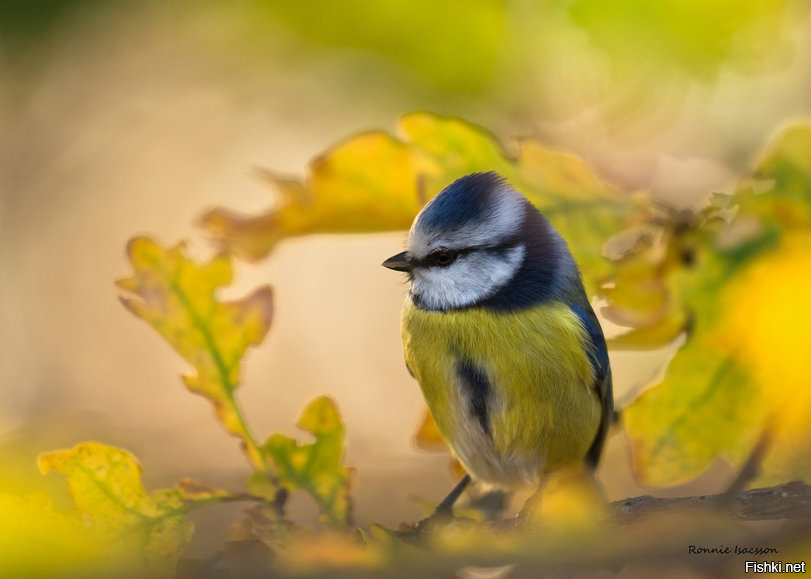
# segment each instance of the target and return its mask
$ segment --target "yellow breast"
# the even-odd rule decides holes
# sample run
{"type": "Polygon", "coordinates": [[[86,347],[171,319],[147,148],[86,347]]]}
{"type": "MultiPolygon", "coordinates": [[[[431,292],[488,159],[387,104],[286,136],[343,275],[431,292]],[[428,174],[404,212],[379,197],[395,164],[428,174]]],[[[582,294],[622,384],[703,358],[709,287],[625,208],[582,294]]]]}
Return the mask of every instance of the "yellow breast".
{"type": "Polygon", "coordinates": [[[402,336],[407,364],[415,376],[441,433],[470,474],[483,481],[506,486],[535,483],[540,473],[552,471],[582,459],[593,441],[600,423],[600,404],[593,388],[594,372],[587,355],[588,335],[576,314],[561,302],[549,302],[515,313],[504,313],[478,308],[446,312],[435,312],[418,309],[408,298],[402,312],[402,336]],[[487,419],[489,428],[483,428],[471,403],[471,395],[458,369],[463,361],[471,362],[481,371],[487,382],[487,419]]]}

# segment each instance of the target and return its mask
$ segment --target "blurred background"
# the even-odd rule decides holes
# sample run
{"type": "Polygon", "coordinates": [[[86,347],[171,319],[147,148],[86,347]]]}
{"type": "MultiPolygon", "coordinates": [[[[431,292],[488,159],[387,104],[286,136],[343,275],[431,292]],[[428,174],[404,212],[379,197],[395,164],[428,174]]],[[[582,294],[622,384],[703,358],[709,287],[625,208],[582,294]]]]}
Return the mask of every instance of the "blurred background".
{"type": "MultiPolygon", "coordinates": [[[[132,235],[147,233],[168,244],[187,237],[194,256],[210,256],[211,247],[194,222],[211,205],[258,213],[271,203],[271,193],[250,174],[256,167],[302,176],[309,160],[351,133],[376,128],[392,130],[400,114],[417,109],[459,116],[489,128],[508,146],[513,137],[532,137],[582,156],[619,189],[642,189],[680,208],[699,205],[709,192],[729,189],[780,125],[811,112],[811,10],[804,0],[562,0],[390,1],[301,2],[293,0],[177,1],[10,0],[0,3],[0,425],[0,493],[57,484],[36,474],[36,453],[93,439],[127,448],[142,460],[147,488],[171,485],[184,475],[236,489],[249,471],[234,440],[224,435],[205,400],[188,394],[177,376],[186,367],[154,331],[120,307],[112,281],[129,273],[123,246],[132,235]]],[[[295,421],[307,399],[326,392],[336,400],[347,423],[348,462],[356,467],[356,519],[392,525],[421,516],[413,496],[438,500],[451,486],[447,455],[417,452],[410,441],[422,413],[421,395],[403,364],[398,326],[405,283],[378,263],[402,248],[405,233],[356,236],[317,236],[285,241],[265,263],[239,266],[235,297],[264,282],[275,287],[276,319],[265,344],[249,355],[241,398],[255,433],[296,432],[295,421]]],[[[620,400],[654,380],[667,353],[612,355],[620,400]]],[[[621,434],[612,438],[600,473],[611,499],[648,492],[634,484],[621,434]]],[[[687,488],[656,491],[673,494],[718,492],[732,473],[721,462],[687,488]]],[[[239,507],[230,504],[201,515],[215,529],[219,520],[234,520],[239,507]]],[[[220,530],[197,535],[193,549],[221,539],[220,530]]],[[[304,498],[293,507],[306,521],[316,514],[304,498]]]]}

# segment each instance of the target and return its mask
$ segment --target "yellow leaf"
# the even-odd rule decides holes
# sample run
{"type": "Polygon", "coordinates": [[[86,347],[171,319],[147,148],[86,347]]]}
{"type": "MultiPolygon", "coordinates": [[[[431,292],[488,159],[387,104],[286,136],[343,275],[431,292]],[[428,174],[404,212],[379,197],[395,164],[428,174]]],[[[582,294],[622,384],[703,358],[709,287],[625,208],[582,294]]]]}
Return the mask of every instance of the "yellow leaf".
{"type": "MultiPolygon", "coordinates": [[[[429,409],[425,407],[422,421],[413,436],[413,440],[416,447],[422,450],[430,452],[450,452],[450,449],[442,438],[429,409]]],[[[464,468],[454,455],[450,460],[448,465],[451,476],[454,480],[459,480],[467,474],[464,468]]]]}
{"type": "Polygon", "coordinates": [[[601,311],[607,318],[620,325],[637,328],[649,328],[660,323],[669,313],[671,306],[671,296],[661,270],[659,258],[650,256],[650,252],[640,252],[623,260],[615,267],[612,278],[613,286],[602,288],[602,294],[609,304],[601,311]]]}
{"type": "Polygon", "coordinates": [[[695,236],[684,245],[684,234],[666,236],[662,260],[652,260],[648,274],[643,268],[633,277],[617,281],[615,297],[633,310],[633,297],[641,293],[628,280],[661,277],[672,305],[667,316],[648,328],[638,327],[614,343],[630,342],[631,346],[669,336],[678,326],[678,311],[686,312],[685,327],[689,329],[687,343],[675,356],[662,383],[645,393],[623,413],[637,473],[644,483],[664,485],[681,483],[699,474],[718,456],[725,456],[738,465],[743,461],[764,429],[770,429],[773,445],[762,466],[762,483],[808,477],[811,460],[808,425],[811,414],[811,397],[806,395],[811,377],[807,345],[811,339],[807,297],[811,292],[809,239],[804,215],[811,215],[811,187],[808,180],[811,154],[811,127],[796,127],[780,133],[755,172],[758,179],[769,181],[758,193],[747,183],[729,200],[715,198],[705,213],[705,220],[692,229],[695,236]],[[695,250],[691,260],[678,260],[685,246],[695,250]]]}
{"type": "Polygon", "coordinates": [[[183,515],[191,508],[184,502],[181,493],[159,493],[149,497],[141,483],[141,467],[133,455],[123,450],[97,443],[82,443],[71,449],[48,452],[40,455],[39,466],[44,475],[55,470],[66,477],[71,497],[75,505],[75,514],[90,531],[115,543],[123,552],[138,553],[140,557],[133,556],[134,561],[144,558],[144,575],[152,577],[172,577],[183,548],[193,533],[193,525],[183,520],[183,515]]]}
{"type": "Polygon", "coordinates": [[[448,447],[442,438],[437,426],[431,414],[429,409],[425,406],[422,420],[413,438],[416,447],[422,450],[433,451],[449,451],[448,447]]]}
{"type": "Polygon", "coordinates": [[[122,302],[130,311],[150,324],[193,366],[195,372],[182,376],[189,390],[207,397],[214,406],[218,417],[227,430],[245,441],[249,455],[255,466],[261,470],[265,469],[234,399],[234,392],[240,383],[242,360],[248,348],[260,344],[269,329],[273,312],[271,287],[263,286],[242,300],[227,302],[219,300],[216,294],[218,289],[232,282],[233,272],[230,258],[222,254],[205,264],[199,264],[188,258],[183,243],[168,249],[145,237],[136,237],[129,242],[127,251],[134,270],[133,276],[118,281],[117,286],[129,294],[121,297],[122,302]]]}
{"type": "Polygon", "coordinates": [[[430,169],[431,163],[411,147],[381,132],[370,132],[353,137],[312,161],[307,180],[300,183],[266,174],[268,181],[281,194],[280,207],[257,217],[242,217],[224,209],[215,209],[202,216],[202,225],[223,242],[225,246],[250,259],[261,259],[281,240],[287,237],[318,232],[365,232],[406,229],[425,200],[424,184],[418,176],[430,169]]]}
{"type": "Polygon", "coordinates": [[[53,506],[50,498],[43,494],[19,495],[0,494],[0,577],[53,577],[86,572],[86,576],[95,576],[102,571],[114,572],[116,560],[120,554],[109,541],[86,525],[81,517],[59,512],[53,506]]]}
{"type": "MultiPolygon", "coordinates": [[[[733,355],[735,347],[721,336],[720,321],[732,303],[725,296],[724,289],[738,277],[737,261],[714,249],[711,244],[713,229],[704,223],[707,239],[691,262],[685,264],[673,258],[660,274],[667,275],[667,286],[676,306],[690,313],[685,322],[690,331],[684,346],[674,356],[661,383],[647,391],[623,412],[623,420],[631,446],[635,472],[645,485],[673,485],[689,481],[707,468],[717,456],[725,456],[740,464],[755,443],[768,414],[763,393],[747,371],[733,355]]],[[[654,332],[666,330],[664,326],[653,327],[654,332]]],[[[671,247],[667,254],[679,253],[671,247]]],[[[679,241],[671,238],[672,245],[679,241]]]]}
{"type": "Polygon", "coordinates": [[[272,459],[275,464],[279,485],[290,490],[303,490],[310,494],[317,504],[325,521],[334,526],[346,526],[350,516],[349,496],[353,472],[343,464],[344,454],[344,426],[334,402],[328,397],[322,396],[310,401],[297,422],[299,427],[315,436],[315,442],[308,444],[300,444],[294,439],[282,434],[273,434],[261,448],[262,452],[272,459]]]}
{"type": "Polygon", "coordinates": [[[359,134],[317,157],[311,164],[307,178],[300,182],[270,177],[271,182],[281,194],[278,206],[259,217],[239,217],[226,210],[216,209],[203,216],[201,224],[227,247],[250,259],[261,259],[281,240],[290,236],[321,232],[364,232],[406,229],[424,203],[457,178],[475,171],[497,171],[507,178],[543,212],[566,239],[579,263],[589,277],[586,283],[594,290],[594,279],[608,268],[602,254],[602,244],[610,236],[622,229],[640,206],[635,198],[620,195],[601,182],[583,161],[569,154],[552,151],[533,141],[522,141],[517,159],[507,155],[493,135],[482,128],[458,119],[419,112],[403,116],[399,125],[402,141],[381,132],[359,134]]]}
{"type": "Polygon", "coordinates": [[[736,360],[750,372],[760,385],[764,404],[771,412],[772,445],[763,466],[764,476],[761,482],[781,482],[792,479],[808,479],[811,475],[811,369],[809,346],[811,342],[811,311],[808,300],[811,295],[811,235],[806,232],[784,238],[779,248],[753,263],[729,289],[725,300],[729,305],[722,325],[723,339],[732,347],[736,360]]]}
{"type": "MultiPolygon", "coordinates": [[[[702,253],[716,229],[715,217],[717,212],[715,207],[698,214],[683,214],[668,208],[656,206],[652,209],[656,216],[647,225],[629,229],[609,240],[609,251],[617,251],[617,245],[627,246],[614,255],[610,275],[605,278],[601,293],[607,304],[600,312],[613,323],[632,328],[628,332],[610,341],[610,347],[624,349],[648,349],[661,347],[673,342],[682,332],[690,330],[694,315],[689,300],[697,294],[685,295],[685,287],[689,293],[694,278],[700,281],[703,276],[694,274],[696,255],[702,253]]],[[[718,272],[711,272],[716,278],[718,272]]]]}

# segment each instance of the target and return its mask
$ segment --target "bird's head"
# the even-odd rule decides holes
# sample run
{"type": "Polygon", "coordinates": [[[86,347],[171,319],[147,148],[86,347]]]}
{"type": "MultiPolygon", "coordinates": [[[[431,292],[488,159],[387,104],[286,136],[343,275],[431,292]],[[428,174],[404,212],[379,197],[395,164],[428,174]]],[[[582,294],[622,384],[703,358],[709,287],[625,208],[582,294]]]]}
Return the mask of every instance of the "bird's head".
{"type": "Polygon", "coordinates": [[[547,224],[526,198],[494,172],[470,174],[455,181],[429,202],[417,216],[410,230],[406,251],[391,257],[382,264],[391,269],[408,273],[411,283],[411,295],[417,305],[432,310],[452,310],[476,305],[493,296],[516,276],[527,258],[528,244],[537,246],[537,236],[528,225],[528,220],[542,219],[541,227],[547,224]]]}

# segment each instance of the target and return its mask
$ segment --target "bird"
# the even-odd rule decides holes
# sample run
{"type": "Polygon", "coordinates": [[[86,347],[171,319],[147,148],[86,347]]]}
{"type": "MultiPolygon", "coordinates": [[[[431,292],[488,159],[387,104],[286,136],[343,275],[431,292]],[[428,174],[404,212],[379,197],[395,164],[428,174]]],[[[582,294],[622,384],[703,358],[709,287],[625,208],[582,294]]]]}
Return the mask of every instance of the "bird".
{"type": "Polygon", "coordinates": [[[573,466],[584,466],[592,475],[598,464],[610,424],[614,418],[612,376],[604,335],[584,288],[579,268],[565,241],[543,214],[505,179],[495,172],[477,172],[458,178],[427,203],[414,220],[407,237],[406,250],[383,261],[382,266],[408,275],[408,291],[401,314],[401,334],[407,370],[417,381],[440,434],[467,473],[434,512],[448,514],[472,479],[493,488],[511,490],[536,485],[538,495],[548,474],[573,466]]]}

